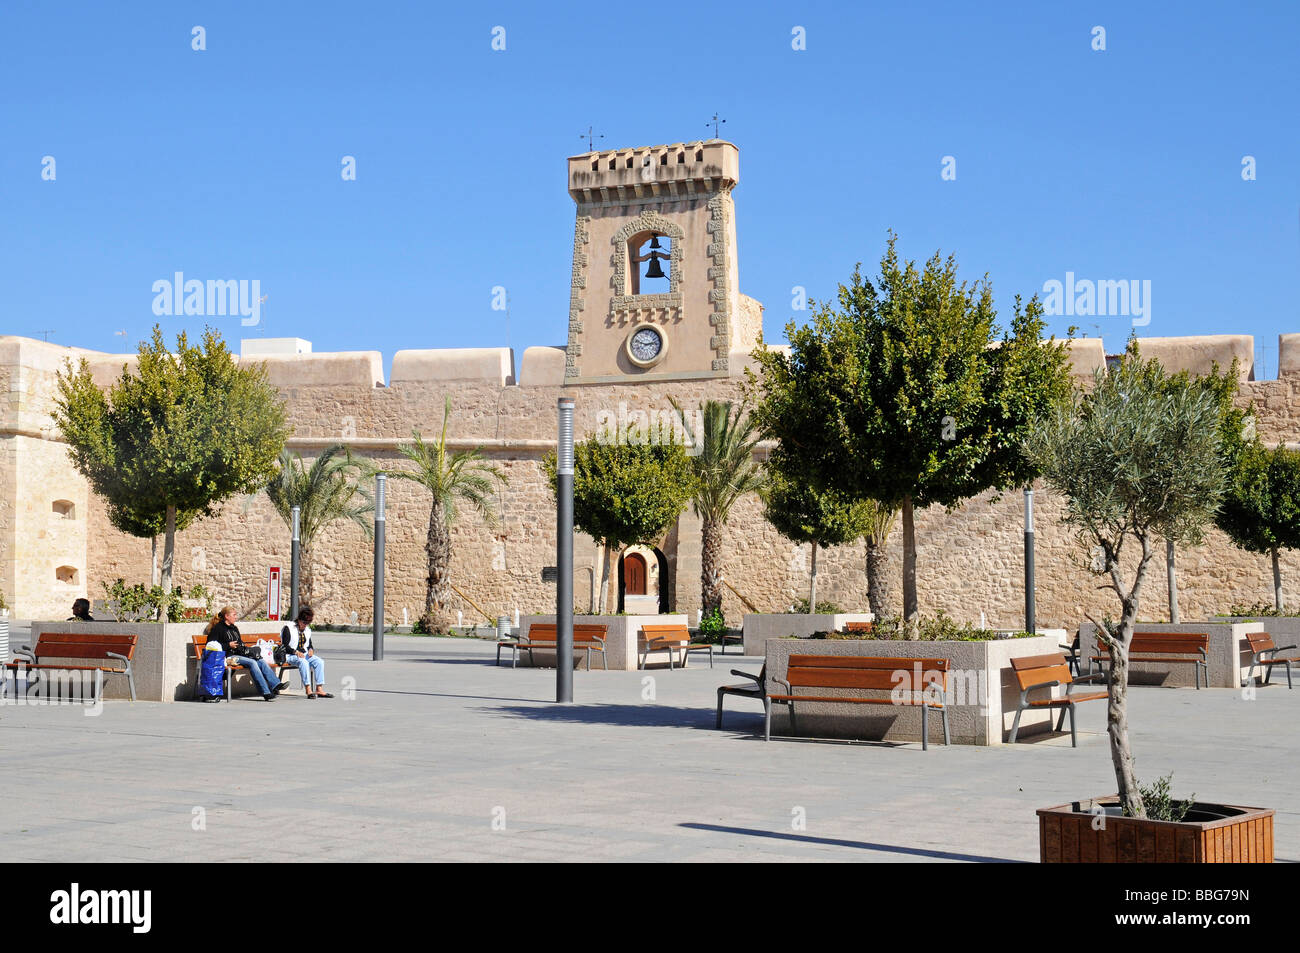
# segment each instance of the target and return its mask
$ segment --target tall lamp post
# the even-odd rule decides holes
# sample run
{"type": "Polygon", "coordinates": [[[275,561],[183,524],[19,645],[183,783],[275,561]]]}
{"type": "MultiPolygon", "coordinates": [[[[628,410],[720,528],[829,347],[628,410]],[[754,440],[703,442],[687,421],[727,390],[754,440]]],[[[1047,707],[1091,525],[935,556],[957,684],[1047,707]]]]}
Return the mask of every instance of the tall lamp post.
{"type": "Polygon", "coordinates": [[[384,577],[386,520],[385,505],[386,475],[378,473],[376,480],[374,519],[374,556],[372,660],[382,660],[384,653],[383,637],[384,629],[384,577]]]}
{"type": "Polygon", "coordinates": [[[1025,563],[1025,632],[1035,633],[1034,553],[1033,502],[1033,489],[1027,486],[1024,491],[1025,507],[1025,524],[1024,541],[1025,563]]]}
{"type": "Polygon", "coordinates": [[[300,547],[300,506],[294,506],[291,510],[292,537],[291,548],[290,608],[289,622],[295,621],[299,610],[300,547]]]}
{"type": "Polygon", "coordinates": [[[574,463],[573,419],[575,402],[573,398],[563,397],[558,400],[557,490],[557,637],[556,658],[557,668],[556,703],[571,703],[573,699],[573,509],[574,463]]]}

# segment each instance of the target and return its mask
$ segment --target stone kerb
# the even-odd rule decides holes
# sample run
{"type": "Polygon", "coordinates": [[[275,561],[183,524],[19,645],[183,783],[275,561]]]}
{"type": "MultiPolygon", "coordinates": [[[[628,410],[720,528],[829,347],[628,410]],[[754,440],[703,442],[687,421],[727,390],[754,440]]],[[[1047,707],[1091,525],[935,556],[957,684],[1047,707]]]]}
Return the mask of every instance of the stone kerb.
{"type": "Polygon", "coordinates": [[[768,640],[792,636],[803,638],[817,632],[840,630],[848,622],[870,622],[874,620],[874,614],[867,612],[860,613],[821,614],[817,613],[747,614],[743,615],[743,636],[744,654],[753,656],[764,655],[768,640]]]}
{"type": "MultiPolygon", "coordinates": [[[[765,651],[768,692],[785,692],[785,686],[774,683],[773,679],[784,679],[791,654],[914,658],[946,658],[950,660],[949,720],[952,743],[981,746],[1000,745],[1009,734],[1019,694],[1010,659],[1059,652],[1056,636],[1040,635],[1026,638],[975,641],[816,640],[799,638],[770,638],[765,651]]],[[[806,703],[797,705],[798,736],[883,740],[889,742],[919,742],[921,737],[921,712],[917,706],[841,705],[830,703],[806,703]]],[[[1051,730],[1052,713],[1044,711],[1026,711],[1021,720],[1019,738],[1051,730]]],[[[790,733],[788,710],[783,706],[773,705],[773,735],[790,733]]],[[[932,712],[930,744],[942,743],[940,717],[932,712]]],[[[816,692],[831,695],[854,693],[835,689],[816,692]]],[[[1056,688],[1052,695],[1059,697],[1063,690],[1056,688]]]]}
{"type": "MultiPolygon", "coordinates": [[[[674,625],[689,626],[686,614],[664,614],[660,615],[615,616],[607,615],[574,615],[574,624],[598,624],[607,626],[605,650],[607,668],[612,671],[636,671],[638,667],[638,643],[642,625],[674,625]]],[[[521,616],[520,625],[521,634],[526,637],[533,624],[555,624],[555,614],[521,616]]],[[[529,654],[534,655],[533,663],[540,667],[555,665],[555,652],[537,651],[529,654]]],[[[669,655],[666,649],[648,654],[647,666],[669,665],[669,655]]],[[[592,652],[592,671],[602,671],[600,653],[592,652]]],[[[575,651],[575,656],[585,669],[586,651],[575,651]]],[[[674,658],[680,664],[680,653],[674,653],[674,658]]],[[[522,658],[519,664],[528,664],[522,658]]]]}
{"type": "MultiPolygon", "coordinates": [[[[1210,636],[1207,650],[1208,680],[1210,687],[1239,688],[1250,656],[1244,639],[1247,632],[1266,631],[1266,626],[1258,622],[1216,622],[1189,622],[1177,625],[1166,623],[1138,623],[1134,631],[1144,633],[1203,633],[1210,636]]],[[[1150,662],[1134,662],[1130,669],[1130,685],[1158,685],[1168,687],[1194,687],[1195,666],[1191,664],[1169,664],[1150,662]]],[[[1082,667],[1086,670],[1089,657],[1097,654],[1094,623],[1086,622],[1080,625],[1080,655],[1082,667]]]]}

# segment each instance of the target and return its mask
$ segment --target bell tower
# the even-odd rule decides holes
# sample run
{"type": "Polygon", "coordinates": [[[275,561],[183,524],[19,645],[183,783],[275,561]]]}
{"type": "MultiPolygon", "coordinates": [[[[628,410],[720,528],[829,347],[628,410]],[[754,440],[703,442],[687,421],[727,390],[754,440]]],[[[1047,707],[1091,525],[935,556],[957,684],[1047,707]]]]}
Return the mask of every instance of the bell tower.
{"type": "Polygon", "coordinates": [[[761,305],[739,292],[733,192],[738,180],[738,149],[733,143],[715,140],[585,153],[568,159],[568,189],[576,204],[576,214],[565,382],[572,384],[724,377],[741,373],[742,357],[756,345],[761,329],[761,305]]]}

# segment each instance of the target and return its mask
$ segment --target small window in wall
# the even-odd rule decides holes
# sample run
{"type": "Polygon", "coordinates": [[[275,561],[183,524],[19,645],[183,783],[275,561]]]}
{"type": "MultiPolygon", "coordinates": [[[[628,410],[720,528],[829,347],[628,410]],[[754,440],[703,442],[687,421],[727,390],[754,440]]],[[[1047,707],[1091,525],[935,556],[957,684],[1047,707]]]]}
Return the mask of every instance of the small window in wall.
{"type": "Polygon", "coordinates": [[[64,500],[55,500],[52,505],[52,512],[55,517],[66,519],[75,519],[75,505],[72,501],[64,500]]]}
{"type": "Polygon", "coordinates": [[[695,157],[695,161],[700,162],[698,161],[703,161],[703,150],[696,150],[695,157]]]}
{"type": "Polygon", "coordinates": [[[642,232],[632,237],[628,242],[630,294],[635,295],[668,293],[671,289],[671,240],[668,236],[653,232],[642,232]]]}
{"type": "Polygon", "coordinates": [[[56,569],[56,580],[61,583],[73,585],[77,584],[77,568],[69,566],[61,566],[56,569]]]}

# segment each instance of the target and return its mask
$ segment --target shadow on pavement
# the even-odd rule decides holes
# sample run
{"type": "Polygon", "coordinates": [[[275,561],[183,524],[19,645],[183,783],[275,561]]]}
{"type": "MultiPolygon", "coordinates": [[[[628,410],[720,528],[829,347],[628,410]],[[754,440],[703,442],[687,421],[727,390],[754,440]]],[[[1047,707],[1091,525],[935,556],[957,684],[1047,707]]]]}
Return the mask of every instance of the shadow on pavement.
{"type": "Polygon", "coordinates": [[[925,857],[934,859],[984,863],[1025,863],[1014,859],[951,852],[830,838],[816,837],[810,835],[687,822],[677,825],[684,828],[722,833],[736,834],[805,843],[844,847],[925,857]]]}
{"type": "Polygon", "coordinates": [[[534,707],[509,706],[483,710],[515,717],[541,721],[653,727],[684,727],[713,730],[715,716],[712,710],[669,707],[650,703],[641,705],[597,704],[577,705],[540,703],[534,707]]]}

